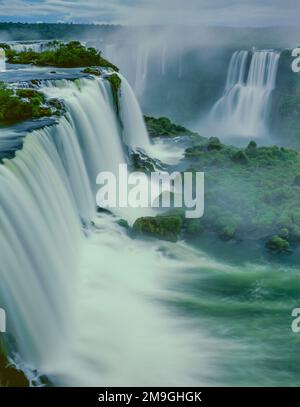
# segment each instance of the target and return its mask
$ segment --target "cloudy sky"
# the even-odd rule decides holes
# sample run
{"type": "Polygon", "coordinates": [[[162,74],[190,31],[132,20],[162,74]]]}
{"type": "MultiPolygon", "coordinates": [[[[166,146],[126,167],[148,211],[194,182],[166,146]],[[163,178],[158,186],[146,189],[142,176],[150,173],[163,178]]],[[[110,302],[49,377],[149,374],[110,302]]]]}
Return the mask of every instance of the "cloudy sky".
{"type": "Polygon", "coordinates": [[[55,0],[0,0],[0,21],[43,22],[67,22],[139,24],[195,24],[241,26],[292,25],[298,26],[300,21],[300,0],[165,0],[55,0]]]}

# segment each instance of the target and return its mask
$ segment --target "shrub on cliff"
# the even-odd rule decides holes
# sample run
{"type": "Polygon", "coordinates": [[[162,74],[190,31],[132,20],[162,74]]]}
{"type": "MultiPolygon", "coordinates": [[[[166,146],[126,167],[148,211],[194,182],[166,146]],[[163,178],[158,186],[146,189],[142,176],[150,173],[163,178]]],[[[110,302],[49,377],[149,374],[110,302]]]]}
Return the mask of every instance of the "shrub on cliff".
{"type": "Polygon", "coordinates": [[[187,129],[183,126],[172,123],[168,118],[164,117],[156,118],[152,117],[144,116],[145,121],[150,137],[154,138],[157,137],[164,137],[187,136],[195,136],[196,134],[187,129]]]}
{"type": "Polygon", "coordinates": [[[288,241],[282,238],[277,235],[276,235],[272,237],[267,241],[266,246],[269,250],[276,252],[285,252],[289,250],[289,246],[290,246],[288,241]]]}
{"type": "Polygon", "coordinates": [[[136,220],[133,226],[133,233],[144,235],[150,237],[154,237],[169,241],[176,242],[181,232],[182,222],[181,216],[177,215],[173,215],[161,216],[162,215],[154,217],[143,217],[136,220]]]}
{"type": "Polygon", "coordinates": [[[121,79],[117,74],[113,74],[106,77],[106,78],[110,83],[112,91],[113,100],[117,113],[119,112],[119,96],[121,85],[121,79]]]}
{"type": "Polygon", "coordinates": [[[4,84],[0,82],[0,124],[10,124],[29,119],[42,117],[47,116],[51,116],[52,112],[49,107],[44,105],[45,101],[43,95],[36,91],[27,89],[26,90],[22,89],[14,91],[14,90],[7,88],[4,84]]]}

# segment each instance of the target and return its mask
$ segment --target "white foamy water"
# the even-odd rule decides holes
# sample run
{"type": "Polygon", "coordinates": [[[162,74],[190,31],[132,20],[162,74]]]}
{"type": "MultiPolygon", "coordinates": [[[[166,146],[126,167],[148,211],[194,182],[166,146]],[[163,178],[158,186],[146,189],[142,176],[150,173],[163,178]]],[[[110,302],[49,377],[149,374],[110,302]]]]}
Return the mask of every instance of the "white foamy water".
{"type": "MultiPolygon", "coordinates": [[[[83,80],[79,82],[58,81],[45,83],[42,89],[48,96],[61,97],[66,102],[67,114],[57,125],[36,131],[27,136],[22,150],[18,151],[15,158],[6,161],[0,167],[0,220],[1,275],[0,297],[7,311],[8,330],[16,342],[19,355],[26,365],[48,376],[55,385],[83,386],[203,385],[211,381],[212,367],[210,356],[215,356],[215,343],[189,321],[169,310],[161,301],[176,300],[176,293],[168,287],[179,282],[182,274],[188,267],[209,266],[210,262],[184,245],[134,240],[108,215],[97,216],[95,202],[95,173],[104,169],[114,171],[117,165],[126,161],[122,139],[132,147],[148,147],[148,141],[143,134],[139,142],[129,115],[121,130],[114,110],[110,89],[103,80],[83,80]],[[163,254],[162,247],[168,252],[167,256],[163,254]]],[[[122,98],[127,110],[132,102],[134,112],[138,112],[129,89],[125,89],[122,98]]],[[[142,118],[133,118],[139,129],[142,118]]]]}
{"type": "Polygon", "coordinates": [[[258,50],[253,52],[243,51],[236,51],[232,56],[229,67],[227,77],[224,93],[212,108],[210,115],[208,119],[210,128],[218,135],[223,136],[254,137],[262,137],[268,134],[267,123],[271,94],[276,84],[276,78],[280,53],[272,50],[258,50]]]}

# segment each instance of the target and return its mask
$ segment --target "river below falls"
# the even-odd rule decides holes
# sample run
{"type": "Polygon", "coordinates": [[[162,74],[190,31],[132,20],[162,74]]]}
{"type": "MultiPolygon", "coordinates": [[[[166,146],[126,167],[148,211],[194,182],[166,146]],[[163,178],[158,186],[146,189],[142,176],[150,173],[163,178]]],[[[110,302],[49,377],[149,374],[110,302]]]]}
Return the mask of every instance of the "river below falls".
{"type": "Polygon", "coordinates": [[[75,289],[73,308],[74,313],[70,316],[72,335],[63,343],[53,346],[57,357],[43,362],[42,369],[56,385],[156,385],[287,386],[299,386],[300,363],[299,346],[300,336],[291,331],[291,310],[299,306],[300,274],[297,257],[274,258],[266,256],[261,246],[254,244],[228,244],[207,238],[189,245],[184,242],[172,243],[154,240],[133,240],[114,221],[109,215],[101,215],[96,223],[96,229],[89,237],[81,252],[80,271],[75,289]]]}
{"type": "Polygon", "coordinates": [[[230,386],[299,386],[300,358],[299,353],[300,337],[291,330],[292,319],[291,313],[294,308],[299,307],[300,278],[299,253],[278,257],[267,254],[261,244],[253,243],[243,243],[229,244],[209,239],[204,239],[195,244],[197,251],[209,259],[208,264],[202,264],[187,272],[179,289],[183,298],[173,304],[183,314],[193,318],[195,325],[201,324],[213,338],[223,342],[217,353],[217,366],[215,380],[219,383],[230,386]],[[213,260],[216,262],[213,266],[209,263],[213,260]]]}

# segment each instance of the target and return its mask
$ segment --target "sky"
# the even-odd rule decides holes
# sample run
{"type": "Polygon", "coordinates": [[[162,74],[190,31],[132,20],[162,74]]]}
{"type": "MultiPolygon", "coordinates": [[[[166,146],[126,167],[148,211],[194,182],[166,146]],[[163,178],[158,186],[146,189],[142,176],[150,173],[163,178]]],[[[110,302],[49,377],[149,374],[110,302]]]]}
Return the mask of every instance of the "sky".
{"type": "Polygon", "coordinates": [[[300,21],[300,0],[175,0],[63,0],[0,0],[0,21],[27,22],[66,22],[100,24],[104,23],[137,25],[142,24],[173,24],[243,26],[283,26],[287,25],[298,26],[300,21]]]}

